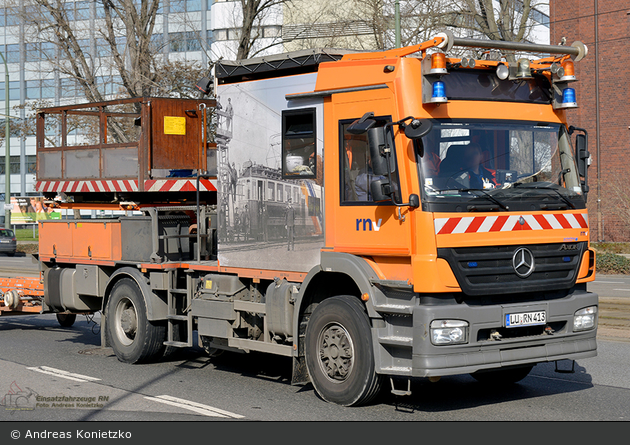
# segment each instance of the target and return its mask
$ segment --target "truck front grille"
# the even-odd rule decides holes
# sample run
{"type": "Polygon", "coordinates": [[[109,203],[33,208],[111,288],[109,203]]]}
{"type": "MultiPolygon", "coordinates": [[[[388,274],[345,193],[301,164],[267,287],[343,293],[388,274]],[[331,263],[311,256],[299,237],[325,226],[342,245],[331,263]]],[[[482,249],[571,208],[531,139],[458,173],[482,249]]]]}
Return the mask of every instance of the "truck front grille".
{"type": "Polygon", "coordinates": [[[582,256],[587,246],[586,242],[561,243],[519,246],[497,246],[454,248],[438,248],[438,257],[447,260],[462,290],[465,294],[473,296],[524,293],[550,290],[568,289],[574,286],[582,256]],[[516,251],[521,247],[525,247],[532,253],[534,261],[534,268],[530,275],[524,278],[517,275],[514,267],[513,260],[516,251]]]}
{"type": "Polygon", "coordinates": [[[566,321],[560,321],[558,322],[552,322],[545,325],[513,328],[482,329],[478,331],[477,341],[491,341],[493,333],[498,334],[499,338],[505,340],[519,338],[534,337],[557,333],[564,333],[566,329],[566,321]]]}

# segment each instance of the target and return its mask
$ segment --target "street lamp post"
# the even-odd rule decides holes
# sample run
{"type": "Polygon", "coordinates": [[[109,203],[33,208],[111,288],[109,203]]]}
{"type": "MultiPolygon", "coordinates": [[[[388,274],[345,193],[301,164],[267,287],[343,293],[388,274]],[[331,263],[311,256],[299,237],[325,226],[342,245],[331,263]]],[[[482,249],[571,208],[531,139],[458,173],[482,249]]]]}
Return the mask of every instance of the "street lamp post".
{"type": "Polygon", "coordinates": [[[0,57],[1,57],[5,67],[5,228],[11,228],[11,208],[10,185],[10,120],[9,91],[9,74],[7,62],[2,52],[0,52],[0,57]]]}
{"type": "Polygon", "coordinates": [[[395,47],[400,49],[401,45],[401,24],[400,11],[399,0],[395,0],[395,47]]]}

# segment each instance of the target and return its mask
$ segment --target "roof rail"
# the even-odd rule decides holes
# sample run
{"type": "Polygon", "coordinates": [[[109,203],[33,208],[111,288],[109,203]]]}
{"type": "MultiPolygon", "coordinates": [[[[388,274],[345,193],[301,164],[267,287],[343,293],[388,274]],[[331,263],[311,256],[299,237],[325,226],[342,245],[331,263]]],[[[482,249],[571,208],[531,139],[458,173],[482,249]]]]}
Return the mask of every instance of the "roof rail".
{"type": "Polygon", "coordinates": [[[492,40],[486,40],[467,38],[453,38],[453,42],[452,46],[492,49],[505,49],[519,51],[547,53],[550,54],[564,54],[574,56],[576,61],[581,60],[588,52],[586,45],[579,41],[574,42],[571,46],[555,45],[549,45],[519,42],[492,40]]]}
{"type": "Polygon", "coordinates": [[[346,54],[343,58],[345,60],[360,60],[371,59],[404,57],[417,52],[423,52],[430,48],[438,48],[448,52],[453,46],[492,49],[503,49],[519,51],[552,54],[559,54],[570,55],[577,62],[587,55],[588,49],[582,42],[578,41],[574,42],[571,46],[555,45],[547,45],[521,42],[481,39],[463,38],[455,37],[451,31],[446,30],[435,35],[432,39],[416,45],[402,48],[398,48],[379,52],[346,54]]]}

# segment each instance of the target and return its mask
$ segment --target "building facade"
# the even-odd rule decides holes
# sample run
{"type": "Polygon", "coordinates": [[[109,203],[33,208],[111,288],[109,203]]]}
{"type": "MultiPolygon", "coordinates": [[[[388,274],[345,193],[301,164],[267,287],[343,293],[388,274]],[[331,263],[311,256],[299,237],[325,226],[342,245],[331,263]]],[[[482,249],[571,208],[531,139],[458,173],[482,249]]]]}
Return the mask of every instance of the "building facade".
{"type": "Polygon", "coordinates": [[[630,170],[630,158],[627,153],[630,146],[630,87],[628,80],[627,68],[630,63],[630,3],[626,0],[552,0],[550,4],[551,32],[551,43],[557,43],[566,38],[567,45],[578,39],[588,46],[588,55],[581,61],[575,64],[576,75],[579,81],[576,86],[578,109],[568,111],[568,118],[573,125],[587,130],[591,157],[589,176],[590,191],[588,195],[589,221],[592,241],[630,242],[630,180],[627,175],[630,170]]]}

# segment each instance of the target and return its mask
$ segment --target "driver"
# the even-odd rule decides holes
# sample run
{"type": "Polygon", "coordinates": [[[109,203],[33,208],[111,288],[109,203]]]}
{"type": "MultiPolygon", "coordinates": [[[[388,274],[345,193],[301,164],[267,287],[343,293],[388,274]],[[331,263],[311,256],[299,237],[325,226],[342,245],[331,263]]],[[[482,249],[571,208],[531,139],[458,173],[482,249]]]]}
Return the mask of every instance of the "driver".
{"type": "Polygon", "coordinates": [[[482,165],[483,154],[480,145],[476,143],[472,143],[465,146],[463,158],[464,165],[462,170],[468,171],[469,181],[469,188],[474,189],[494,189],[497,185],[495,172],[484,167],[482,165]]]}

